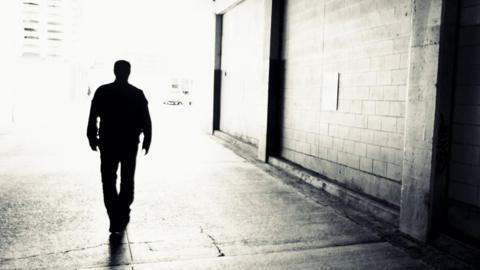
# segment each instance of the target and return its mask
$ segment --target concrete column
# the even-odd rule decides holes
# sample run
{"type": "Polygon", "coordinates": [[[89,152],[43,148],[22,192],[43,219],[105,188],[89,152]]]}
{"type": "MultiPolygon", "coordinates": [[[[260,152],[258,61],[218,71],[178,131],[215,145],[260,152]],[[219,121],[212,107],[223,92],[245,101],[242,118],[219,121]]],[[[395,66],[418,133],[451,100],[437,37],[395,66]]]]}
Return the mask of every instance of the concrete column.
{"type": "Polygon", "coordinates": [[[437,94],[439,77],[440,36],[442,22],[443,0],[413,0],[412,32],[410,44],[410,61],[407,91],[404,156],[402,178],[400,224],[401,231],[421,241],[426,241],[431,227],[431,216],[432,212],[431,205],[433,172],[434,162],[433,158],[437,94]]]}
{"type": "Polygon", "coordinates": [[[265,0],[264,28],[264,34],[263,49],[264,53],[263,64],[262,89],[258,89],[262,92],[263,101],[262,99],[263,104],[262,108],[263,108],[261,115],[258,115],[260,124],[259,127],[258,147],[257,158],[262,161],[266,162],[268,154],[267,152],[268,130],[268,83],[270,67],[269,63],[270,55],[271,26],[272,10],[272,2],[275,0],[265,0]]]}

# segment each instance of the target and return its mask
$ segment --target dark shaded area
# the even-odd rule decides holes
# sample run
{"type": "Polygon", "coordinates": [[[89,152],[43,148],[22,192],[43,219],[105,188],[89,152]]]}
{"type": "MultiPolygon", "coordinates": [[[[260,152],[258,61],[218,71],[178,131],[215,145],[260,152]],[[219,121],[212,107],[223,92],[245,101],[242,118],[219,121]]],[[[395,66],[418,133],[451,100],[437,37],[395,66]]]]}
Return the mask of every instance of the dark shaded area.
{"type": "Polygon", "coordinates": [[[434,174],[432,178],[432,195],[431,202],[432,216],[431,220],[432,232],[430,235],[430,240],[434,240],[447,230],[446,226],[448,193],[448,179],[450,174],[451,148],[453,112],[454,108],[454,88],[456,71],[455,66],[457,55],[458,28],[459,8],[460,3],[455,1],[445,3],[446,11],[444,15],[440,38],[440,54],[438,67],[439,71],[439,76],[438,93],[436,103],[435,143],[434,154],[434,174]]]}
{"type": "Polygon", "coordinates": [[[285,64],[282,58],[284,32],[285,6],[284,0],[273,1],[271,27],[270,59],[269,64],[268,106],[267,141],[267,155],[274,156],[280,156],[281,144],[283,134],[281,126],[284,115],[284,81],[285,64]]]}
{"type": "Polygon", "coordinates": [[[447,210],[444,216],[447,220],[445,228],[447,234],[473,246],[480,247],[480,209],[478,199],[478,176],[476,172],[478,165],[477,156],[473,153],[478,150],[479,145],[478,136],[474,135],[478,127],[479,122],[477,112],[480,105],[480,100],[478,94],[478,86],[480,85],[478,60],[480,56],[480,41],[478,37],[480,27],[475,10],[477,4],[473,4],[469,1],[458,1],[456,8],[456,18],[455,63],[453,67],[453,94],[451,98],[451,128],[449,167],[446,198],[447,210]]]}
{"type": "Polygon", "coordinates": [[[215,38],[215,63],[214,76],[213,111],[213,122],[212,131],[220,130],[221,93],[221,84],[222,74],[221,65],[222,51],[221,53],[222,45],[223,15],[216,15],[215,26],[216,31],[215,38]]]}

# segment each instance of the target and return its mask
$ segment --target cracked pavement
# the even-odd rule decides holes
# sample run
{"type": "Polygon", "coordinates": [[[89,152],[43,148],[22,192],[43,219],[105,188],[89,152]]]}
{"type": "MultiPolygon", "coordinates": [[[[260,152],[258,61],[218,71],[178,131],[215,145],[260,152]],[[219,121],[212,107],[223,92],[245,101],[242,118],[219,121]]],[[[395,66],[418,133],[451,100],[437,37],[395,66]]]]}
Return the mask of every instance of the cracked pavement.
{"type": "Polygon", "coordinates": [[[179,112],[184,109],[180,107],[161,112],[163,116],[174,115],[156,122],[152,147],[148,156],[138,155],[135,194],[130,225],[124,235],[110,236],[108,232],[108,221],[102,198],[98,153],[90,151],[84,134],[86,121],[83,116],[62,128],[19,129],[0,134],[0,230],[0,269],[278,269],[349,269],[425,269],[426,265],[381,239],[376,233],[350,220],[328,205],[311,200],[294,187],[285,183],[226,148],[217,139],[195,132],[188,121],[189,114],[179,112]]]}

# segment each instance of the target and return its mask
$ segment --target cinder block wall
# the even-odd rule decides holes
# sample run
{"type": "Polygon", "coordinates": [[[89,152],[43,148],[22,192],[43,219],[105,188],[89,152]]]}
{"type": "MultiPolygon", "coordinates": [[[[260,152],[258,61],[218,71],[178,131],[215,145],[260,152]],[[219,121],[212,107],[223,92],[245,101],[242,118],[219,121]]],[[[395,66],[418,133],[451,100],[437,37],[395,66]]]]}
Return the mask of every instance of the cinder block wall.
{"type": "Polygon", "coordinates": [[[411,1],[371,0],[356,1],[344,0],[286,0],[283,47],[284,69],[284,114],[281,127],[281,156],[284,158],[323,175],[350,189],[372,196],[385,202],[396,208],[400,206],[400,202],[404,140],[406,88],[409,62],[409,46],[411,26],[411,1]],[[323,75],[328,72],[340,72],[338,109],[334,111],[326,111],[321,105],[323,75]]]}

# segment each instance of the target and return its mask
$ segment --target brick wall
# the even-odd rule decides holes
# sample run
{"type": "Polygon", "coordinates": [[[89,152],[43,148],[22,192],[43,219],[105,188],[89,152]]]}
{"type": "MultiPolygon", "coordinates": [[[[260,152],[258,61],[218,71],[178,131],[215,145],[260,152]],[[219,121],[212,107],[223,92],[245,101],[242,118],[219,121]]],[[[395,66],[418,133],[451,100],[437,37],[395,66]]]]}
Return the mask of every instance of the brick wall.
{"type": "Polygon", "coordinates": [[[307,0],[286,0],[284,41],[285,79],[282,130],[282,145],[281,156],[302,166],[315,171],[349,188],[372,196],[396,206],[400,206],[400,192],[402,173],[407,73],[409,62],[409,46],[411,26],[411,1],[371,0],[356,1],[340,0],[311,1],[307,0]],[[321,106],[323,75],[327,72],[340,72],[338,109],[334,111],[326,111],[321,106]]]}
{"type": "Polygon", "coordinates": [[[265,28],[264,24],[265,8],[265,0],[250,1],[243,2],[226,12],[223,16],[222,59],[221,67],[222,71],[220,117],[220,129],[244,141],[254,145],[258,145],[259,132],[265,104],[264,90],[264,58],[265,28]]]}

